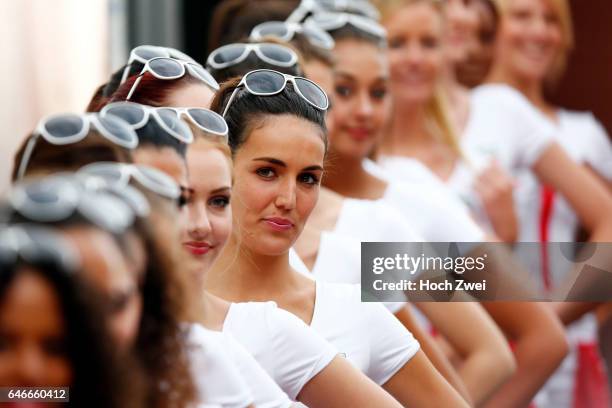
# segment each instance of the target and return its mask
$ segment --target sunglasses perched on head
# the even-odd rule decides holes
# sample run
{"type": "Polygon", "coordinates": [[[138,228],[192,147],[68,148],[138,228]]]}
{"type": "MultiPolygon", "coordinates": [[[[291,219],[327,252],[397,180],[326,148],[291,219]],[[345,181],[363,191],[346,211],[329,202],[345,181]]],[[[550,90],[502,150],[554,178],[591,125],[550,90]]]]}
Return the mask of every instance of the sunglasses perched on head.
{"type": "Polygon", "coordinates": [[[157,57],[146,61],[142,70],[132,86],[125,100],[130,100],[134,93],[144,74],[148,72],[156,78],[163,80],[173,80],[181,78],[187,73],[200,80],[215,91],[219,90],[219,84],[205,68],[194,62],[188,62],[178,59],[166,57],[157,57]]]}
{"type": "Polygon", "coordinates": [[[160,108],[129,102],[116,102],[106,105],[100,112],[101,116],[111,115],[121,118],[131,126],[135,130],[141,129],[148,124],[150,120],[155,120],[158,125],[168,134],[183,143],[189,144],[193,142],[193,134],[188,126],[182,122],[176,113],[171,108],[160,108]]]}
{"type": "Polygon", "coordinates": [[[3,272],[4,268],[8,268],[9,270],[19,263],[20,259],[35,265],[39,263],[52,263],[66,272],[75,272],[79,265],[77,251],[69,243],[53,230],[35,225],[23,224],[15,225],[0,227],[0,272],[3,272]]]}
{"type": "Polygon", "coordinates": [[[326,31],[333,31],[344,27],[350,25],[358,29],[381,39],[386,39],[387,35],[386,29],[374,20],[370,18],[365,17],[349,13],[331,12],[320,12],[314,14],[306,20],[308,23],[316,25],[326,31]]]}
{"type": "Polygon", "coordinates": [[[246,43],[236,43],[223,46],[213,51],[209,56],[207,60],[207,66],[217,70],[224,69],[239,64],[247,59],[247,57],[253,52],[260,60],[269,64],[281,67],[293,67],[298,61],[298,56],[294,51],[287,47],[279,44],[267,43],[256,43],[252,44],[246,43]]]}
{"type": "Polygon", "coordinates": [[[175,201],[179,199],[181,195],[181,189],[177,183],[169,176],[165,173],[153,167],[113,162],[100,162],[90,164],[81,168],[77,174],[98,177],[102,179],[108,186],[119,188],[123,188],[129,185],[132,180],[134,180],[148,190],[160,196],[175,201]]]}
{"type": "Polygon", "coordinates": [[[31,182],[17,184],[8,196],[8,204],[10,208],[3,207],[2,217],[10,217],[13,212],[32,222],[41,223],[54,223],[64,221],[77,214],[84,218],[96,226],[112,233],[122,233],[134,223],[134,213],[128,205],[117,197],[100,191],[86,190],[77,178],[67,175],[55,175],[31,182]]]}
{"type": "Polygon", "coordinates": [[[335,44],[334,40],[328,33],[311,23],[305,24],[277,21],[268,21],[260,24],[254,27],[250,35],[251,40],[259,41],[269,37],[277,38],[286,42],[290,42],[297,33],[301,34],[313,45],[328,50],[332,50],[335,44]]]}
{"type": "Polygon", "coordinates": [[[315,108],[324,111],[328,109],[329,105],[329,101],[327,95],[317,84],[310,80],[302,77],[297,77],[272,70],[256,70],[248,73],[244,76],[230,97],[223,113],[223,117],[226,116],[240,88],[246,89],[250,94],[258,96],[272,96],[280,93],[286,88],[287,83],[291,83],[295,92],[309,104],[315,108]]]}
{"type": "Polygon", "coordinates": [[[310,14],[314,14],[322,12],[343,12],[361,16],[378,21],[380,20],[380,14],[376,7],[366,0],[302,0],[299,5],[286,20],[288,22],[303,22],[310,14]]]}
{"type": "Polygon", "coordinates": [[[148,61],[152,59],[161,57],[172,58],[192,63],[197,64],[195,60],[186,54],[176,49],[169,47],[146,45],[141,45],[132,49],[129,56],[128,61],[122,75],[120,83],[124,83],[127,79],[133,63],[137,62],[144,65],[148,61]]]}
{"type": "Polygon", "coordinates": [[[130,125],[123,120],[113,115],[104,115],[93,113],[87,114],[66,114],[54,115],[43,118],[38,124],[26,146],[17,173],[17,179],[22,179],[24,175],[39,137],[54,145],[66,145],[76,143],[86,138],[90,133],[92,127],[102,136],[117,145],[129,149],[134,149],[138,144],[138,137],[130,125]]]}

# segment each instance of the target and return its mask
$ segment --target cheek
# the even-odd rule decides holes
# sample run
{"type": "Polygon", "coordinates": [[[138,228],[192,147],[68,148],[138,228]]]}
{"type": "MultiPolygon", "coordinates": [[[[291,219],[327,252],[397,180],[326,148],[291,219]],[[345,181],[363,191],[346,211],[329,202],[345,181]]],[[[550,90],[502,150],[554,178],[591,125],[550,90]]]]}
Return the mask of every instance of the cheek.
{"type": "Polygon", "coordinates": [[[211,217],[212,228],[215,240],[219,244],[217,245],[223,246],[227,241],[231,233],[232,229],[232,213],[231,208],[229,205],[226,210],[222,214],[218,214],[211,217]]]}
{"type": "Polygon", "coordinates": [[[306,222],[311,213],[316,205],[318,199],[319,193],[319,187],[313,187],[309,188],[306,188],[299,192],[297,198],[296,207],[298,215],[299,213],[302,228],[306,222]]]}
{"type": "Polygon", "coordinates": [[[47,362],[48,372],[49,378],[48,376],[49,385],[53,384],[58,385],[70,385],[73,380],[73,371],[70,363],[67,357],[50,357],[47,362]]]}
{"type": "Polygon", "coordinates": [[[263,211],[273,199],[274,192],[271,186],[272,183],[262,181],[252,175],[243,173],[242,182],[237,176],[235,185],[233,190],[232,201],[232,212],[235,218],[240,221],[245,220],[252,214],[255,216],[263,211]]]}

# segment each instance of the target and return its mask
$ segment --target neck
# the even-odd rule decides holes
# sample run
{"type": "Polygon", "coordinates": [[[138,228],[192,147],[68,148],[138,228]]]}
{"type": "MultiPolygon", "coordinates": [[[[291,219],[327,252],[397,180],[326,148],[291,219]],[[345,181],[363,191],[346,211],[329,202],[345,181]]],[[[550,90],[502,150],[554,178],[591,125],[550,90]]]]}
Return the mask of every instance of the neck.
{"type": "Polygon", "coordinates": [[[486,81],[488,83],[501,83],[506,84],[514,88],[523,94],[530,102],[541,110],[549,110],[550,106],[546,101],[544,97],[542,83],[535,79],[522,77],[518,75],[513,75],[499,64],[495,64],[492,68],[490,73],[486,81]]]}
{"type": "Polygon", "coordinates": [[[363,169],[363,159],[359,158],[349,157],[332,151],[330,155],[331,159],[329,169],[325,174],[323,181],[323,186],[343,196],[351,197],[364,188],[364,180],[370,175],[363,169]]]}
{"type": "Polygon", "coordinates": [[[239,243],[237,238],[233,235],[220,256],[207,275],[205,285],[207,290],[214,294],[232,302],[265,301],[274,300],[296,281],[296,274],[289,265],[288,253],[272,256],[255,253],[239,243]]]}
{"type": "Polygon", "coordinates": [[[380,150],[383,154],[394,155],[406,155],[415,144],[421,144],[430,140],[432,138],[426,128],[426,109],[424,104],[404,103],[396,102],[389,132],[383,141],[380,150]]]}

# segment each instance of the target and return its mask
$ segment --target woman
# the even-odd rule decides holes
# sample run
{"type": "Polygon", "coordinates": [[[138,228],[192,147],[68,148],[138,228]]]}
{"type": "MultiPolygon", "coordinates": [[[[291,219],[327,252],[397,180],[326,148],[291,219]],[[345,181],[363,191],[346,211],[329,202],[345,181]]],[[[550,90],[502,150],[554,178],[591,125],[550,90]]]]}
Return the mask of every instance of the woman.
{"type": "MultiPolygon", "coordinates": [[[[171,273],[171,254],[167,252],[163,259],[157,256],[165,246],[144,225],[144,219],[134,224],[133,210],[121,199],[101,190],[89,190],[84,187],[97,180],[88,179],[82,182],[77,178],[64,175],[44,178],[15,186],[8,201],[11,205],[3,205],[3,213],[9,222],[30,222],[43,223],[57,228],[59,233],[73,245],[82,261],[82,278],[101,293],[109,327],[115,346],[125,358],[135,357],[145,372],[148,406],[164,406],[169,403],[185,406],[192,397],[192,384],[188,373],[184,342],[177,323],[190,307],[183,294],[184,288],[179,276],[171,273]],[[47,214],[58,214],[58,207],[63,205],[63,217],[50,218],[47,214]],[[172,386],[173,392],[169,393],[158,385],[164,382],[172,386]],[[68,196],[77,201],[60,201],[68,196]]],[[[166,239],[172,235],[170,226],[156,215],[150,217],[153,225],[162,229],[166,239]]],[[[158,200],[152,207],[158,211],[166,205],[158,200]]]]}
{"type": "MultiPolygon", "coordinates": [[[[590,172],[610,186],[612,182],[612,170],[609,165],[612,160],[612,145],[603,127],[591,113],[570,111],[554,105],[545,97],[545,92],[553,89],[562,76],[574,44],[574,38],[569,4],[565,1],[533,0],[522,1],[504,0],[496,3],[500,17],[496,38],[492,66],[483,89],[500,94],[506,92],[507,86],[521,93],[536,119],[554,129],[554,138],[574,161],[584,166],[590,172]],[[525,51],[531,47],[533,54],[525,51]]],[[[522,171],[518,178],[517,201],[520,205],[521,241],[570,242],[577,240],[580,214],[569,204],[567,199],[544,185],[528,171],[522,171]]],[[[564,362],[562,373],[547,386],[550,404],[559,406],[572,400],[571,388],[565,386],[565,381],[577,381],[588,375],[589,368],[598,365],[598,360],[585,367],[582,356],[596,350],[594,317],[590,316],[570,328],[569,332],[574,354],[564,362]]],[[[529,261],[533,271],[539,276],[543,286],[549,291],[559,286],[567,273],[567,267],[543,245],[542,250],[530,257],[529,261]]],[[[588,398],[579,391],[572,396],[578,400],[588,398]]]]}
{"type": "MultiPolygon", "coordinates": [[[[39,227],[10,226],[0,229],[0,330],[0,384],[4,387],[68,387],[70,392],[69,406],[130,407],[145,406],[137,369],[130,367],[125,359],[120,360],[112,348],[106,328],[101,322],[104,318],[97,294],[79,280],[77,258],[74,249],[60,237],[39,227]]],[[[64,406],[59,401],[51,406],[64,406]]]]}
{"type": "Polygon", "coordinates": [[[394,110],[389,131],[378,151],[378,160],[382,165],[400,176],[409,170],[410,159],[415,159],[424,164],[470,206],[479,224],[505,242],[515,242],[518,229],[512,194],[512,183],[495,162],[490,162],[478,154],[461,146],[458,135],[464,128],[469,116],[469,96],[467,90],[458,84],[454,75],[453,64],[462,58],[465,53],[467,34],[470,30],[468,19],[460,17],[469,14],[465,9],[460,1],[448,2],[448,33],[445,37],[445,30],[442,3],[429,1],[410,1],[381,2],[383,21],[389,33],[389,56],[391,77],[394,85],[391,89],[394,110]]]}
{"type": "MultiPolygon", "coordinates": [[[[351,197],[374,198],[384,197],[390,202],[388,189],[400,190],[401,184],[389,183],[363,171],[363,161],[376,142],[384,136],[384,125],[391,111],[388,90],[394,84],[388,80],[387,60],[384,51],[371,43],[356,40],[354,35],[347,34],[347,40],[341,40],[337,32],[335,53],[337,60],[336,100],[334,118],[336,124],[331,134],[331,147],[335,163],[342,171],[331,169],[325,181],[331,188],[351,197]]],[[[498,341],[483,342],[483,337],[472,332],[472,341],[466,341],[460,322],[474,322],[470,319],[462,320],[456,319],[434,320],[433,316],[444,316],[460,307],[478,307],[478,305],[458,304],[447,305],[426,303],[417,306],[429,309],[428,315],[434,324],[457,350],[471,350],[466,361],[471,369],[462,372],[462,377],[476,404],[482,404],[489,398],[512,371],[512,360],[508,355],[507,347],[498,341]],[[508,369],[500,370],[501,364],[507,364],[508,369]],[[479,353],[474,348],[474,343],[480,346],[479,353]],[[502,363],[488,364],[498,361],[502,363]]],[[[531,321],[519,322],[508,319],[514,307],[492,304],[486,306],[499,325],[515,339],[520,339],[521,349],[537,351],[548,357],[553,365],[558,363],[565,352],[562,329],[549,311],[537,306],[522,306],[542,328],[537,328],[531,321]],[[536,341],[529,332],[534,330],[538,331],[536,341]]],[[[411,211],[410,207],[423,198],[415,197],[414,200],[394,200],[396,208],[401,208],[414,225],[430,224],[435,225],[445,214],[436,203],[411,211]]],[[[458,221],[450,219],[430,234],[427,226],[422,227],[427,241],[465,241],[465,238],[453,238],[446,225],[454,226],[458,221]],[[436,239],[434,234],[450,234],[446,238],[436,239]]],[[[415,196],[430,187],[422,187],[423,181],[415,180],[406,188],[415,190],[415,196]]]]}
{"type": "MultiPolygon", "coordinates": [[[[255,368],[245,371],[249,385],[253,391],[255,403],[285,406],[284,391],[292,400],[307,401],[312,406],[319,404],[327,406],[342,405],[360,396],[349,395],[350,378],[360,377],[355,371],[347,378],[346,366],[329,345],[305,327],[302,322],[271,304],[257,304],[253,303],[233,305],[204,291],[200,285],[194,285],[194,291],[199,294],[204,292],[202,308],[207,313],[200,313],[196,321],[204,323],[206,328],[219,331],[223,330],[225,336],[231,334],[252,354],[283,391],[276,389],[255,368]],[[232,306],[240,311],[245,319],[242,324],[236,326],[238,330],[228,330],[225,317],[232,306]],[[337,391],[332,394],[326,389],[333,385],[337,391]]],[[[227,200],[228,188],[231,184],[228,150],[227,146],[219,151],[210,151],[207,158],[212,159],[212,173],[222,170],[220,179],[197,178],[196,187],[212,182],[215,186],[211,203],[207,190],[195,194],[186,207],[185,216],[191,220],[192,225],[188,231],[185,223],[183,252],[195,282],[202,282],[203,275],[223,247],[229,233],[231,215],[222,203],[227,200]],[[200,222],[208,223],[214,214],[216,220],[225,219],[225,226],[213,224],[215,233],[209,238],[207,233],[203,233],[200,222]],[[207,212],[216,209],[213,215],[207,212]],[[199,217],[206,217],[205,222],[199,217]]],[[[135,100],[156,106],[188,106],[193,98],[203,97],[206,90],[201,87],[191,87],[182,80],[166,81],[144,78],[146,88],[137,95],[135,100]]],[[[381,397],[376,397],[377,391],[371,389],[363,391],[366,399],[369,394],[376,401],[381,397]]],[[[198,147],[209,150],[204,136],[200,133],[198,147]]],[[[189,166],[204,165],[207,161],[191,160],[189,166]]],[[[164,167],[164,157],[160,155],[156,161],[158,167],[164,167]]],[[[118,90],[118,94],[126,94],[129,84],[118,90]]],[[[191,168],[194,174],[204,174],[199,167],[191,168]]],[[[238,365],[244,367],[245,361],[237,361],[238,365]]],[[[187,174],[186,168],[181,174],[187,174]]]]}
{"type": "MultiPolygon", "coordinates": [[[[337,383],[338,391],[348,385],[345,379],[339,380],[338,375],[343,364],[333,353],[331,347],[309,332],[299,320],[289,319],[285,313],[268,304],[246,304],[239,305],[242,311],[254,314],[248,322],[243,322],[246,328],[254,322],[265,325],[253,330],[260,335],[253,338],[252,333],[232,333],[253,355],[291,399],[309,400],[314,404],[341,404],[347,401],[348,395],[344,392],[338,392],[331,396],[325,389],[326,385],[337,383]],[[277,347],[270,347],[269,343],[276,343],[277,347]],[[301,365],[296,366],[294,361],[301,361],[301,365]],[[275,331],[271,332],[269,327],[275,327],[275,331]]],[[[187,106],[193,100],[193,95],[201,94],[204,89],[191,86],[183,80],[166,81],[144,78],[145,86],[137,95],[136,100],[153,105],[187,106]]],[[[193,265],[185,267],[193,271],[196,282],[201,282],[202,274],[223,246],[224,240],[217,244],[219,249],[209,252],[202,243],[197,232],[189,235],[185,232],[185,244],[182,249],[188,255],[185,261],[193,265]],[[207,260],[201,264],[203,258],[207,260]]],[[[202,307],[196,320],[204,323],[207,328],[217,330],[224,328],[224,320],[230,304],[203,291],[199,285],[194,285],[196,292],[205,294],[202,307]]],[[[248,382],[252,385],[256,403],[272,403],[284,406],[285,400],[255,368],[247,374],[252,376],[248,382]]],[[[187,206],[189,217],[197,219],[205,213],[201,211],[201,202],[197,200],[191,205],[187,206]]],[[[118,90],[117,95],[126,94],[129,83],[118,90]]],[[[164,167],[163,155],[156,162],[159,167],[164,167]]],[[[211,208],[207,202],[205,207],[211,208]]],[[[243,361],[238,364],[245,366],[243,361]]],[[[181,174],[186,174],[186,168],[181,174]]]]}
{"type": "Polygon", "coordinates": [[[257,96],[242,88],[244,82],[237,80],[227,83],[213,103],[213,108],[226,113],[234,162],[235,180],[233,210],[236,222],[235,231],[220,259],[209,273],[207,284],[211,291],[230,300],[273,300],[281,307],[291,312],[331,341],[367,374],[385,388],[403,404],[460,406],[465,404],[459,396],[432,367],[422,352],[414,349],[400,324],[378,305],[361,304],[358,293],[348,286],[315,282],[293,270],[289,265],[288,252],[300,233],[316,202],[326,148],[326,134],[323,111],[328,106],[324,93],[306,82],[272,71],[253,71],[244,77],[247,84],[284,79],[307,87],[309,99],[298,94],[293,87],[281,85],[273,96],[257,96]],[[395,343],[395,351],[372,348],[378,341],[371,337],[372,331],[385,337],[387,345],[395,343]],[[355,314],[366,316],[369,325],[376,325],[379,329],[365,328],[363,320],[353,321],[348,317],[355,314]],[[371,359],[362,360],[368,353],[371,359]]]}

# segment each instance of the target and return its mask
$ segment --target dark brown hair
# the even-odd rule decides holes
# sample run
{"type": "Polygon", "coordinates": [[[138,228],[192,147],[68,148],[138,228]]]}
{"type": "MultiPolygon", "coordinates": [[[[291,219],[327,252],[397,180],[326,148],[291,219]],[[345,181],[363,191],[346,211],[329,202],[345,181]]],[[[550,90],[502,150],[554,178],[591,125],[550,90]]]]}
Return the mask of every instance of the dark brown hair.
{"type": "MultiPolygon", "coordinates": [[[[238,89],[231,106],[225,117],[229,130],[229,145],[234,154],[246,141],[251,130],[267,116],[289,114],[304,119],[318,126],[322,132],[323,141],[327,151],[327,131],[325,121],[325,113],[313,107],[294,91],[292,86],[289,82],[283,91],[273,96],[257,96],[252,94],[244,89],[238,89]]],[[[221,114],[240,81],[240,78],[234,78],[224,83],[212,103],[211,109],[221,114]]]]}
{"type": "Polygon", "coordinates": [[[214,12],[212,18],[212,22],[209,32],[209,52],[223,45],[241,41],[247,38],[254,27],[259,24],[268,21],[284,21],[299,4],[299,0],[226,0],[219,3],[214,12]]]}

